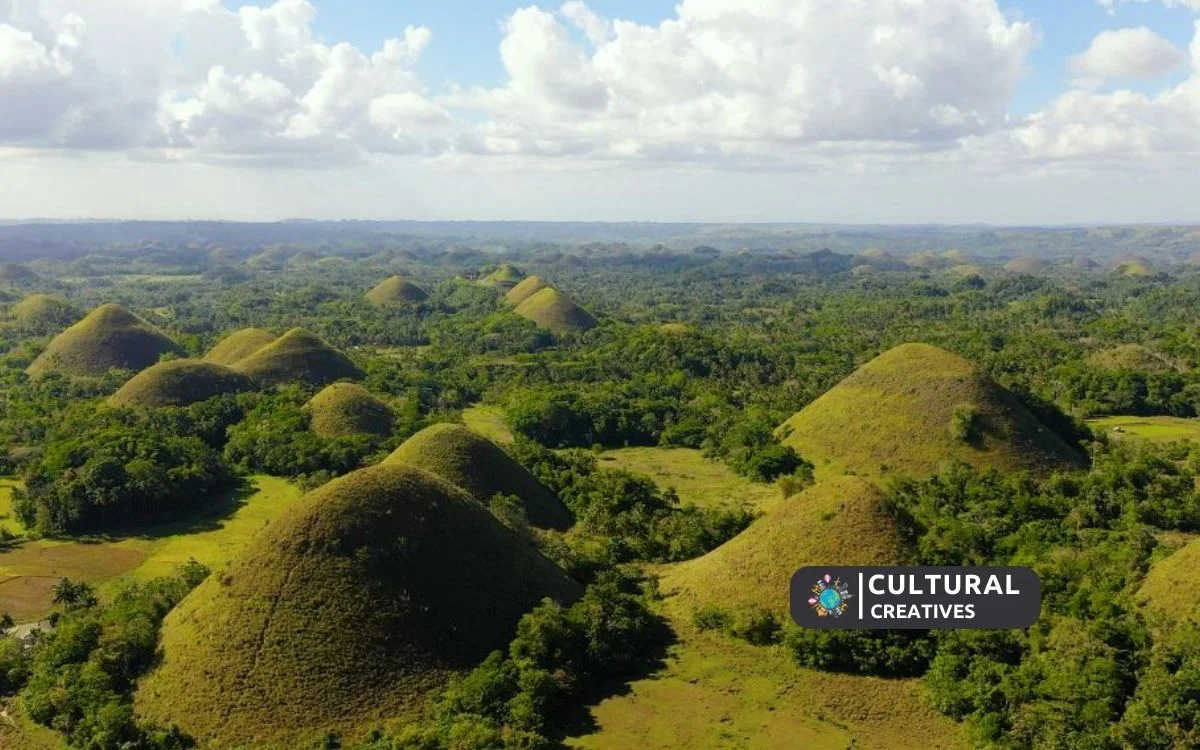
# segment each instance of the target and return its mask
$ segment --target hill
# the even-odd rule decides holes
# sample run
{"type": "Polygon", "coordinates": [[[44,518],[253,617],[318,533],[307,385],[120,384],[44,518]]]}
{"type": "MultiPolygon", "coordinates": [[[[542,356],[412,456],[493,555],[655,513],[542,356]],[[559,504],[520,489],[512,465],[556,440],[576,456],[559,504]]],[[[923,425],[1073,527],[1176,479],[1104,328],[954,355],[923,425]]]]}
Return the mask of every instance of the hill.
{"type": "Polygon", "coordinates": [[[165,354],[184,355],[181,347],[152,325],[115,304],[105,304],[95,309],[77,323],[61,333],[51,341],[45,350],[26,370],[29,375],[36,376],[54,369],[75,376],[100,376],[114,368],[139,371],[155,363],[165,354]]]}
{"type": "Polygon", "coordinates": [[[851,270],[851,275],[858,277],[870,276],[878,273],[878,269],[874,266],[869,264],[860,264],[854,266],[851,270]]]}
{"type": "Polygon", "coordinates": [[[37,279],[38,275],[30,269],[22,264],[9,262],[0,264],[0,280],[9,281],[27,281],[37,279]]]}
{"type": "Polygon", "coordinates": [[[525,274],[515,266],[511,264],[505,263],[498,267],[484,278],[482,283],[499,288],[503,290],[507,290],[514,287],[525,278],[525,274]]]}
{"type": "Polygon", "coordinates": [[[330,438],[356,434],[368,434],[382,436],[390,435],[394,427],[395,413],[389,405],[365,389],[355,384],[342,382],[330,385],[313,397],[307,406],[311,416],[310,429],[317,435],[330,438]]]}
{"type": "Polygon", "coordinates": [[[1154,276],[1157,272],[1152,263],[1147,259],[1141,256],[1135,255],[1129,255],[1118,259],[1113,265],[1113,272],[1119,275],[1130,277],[1140,278],[1154,276]]]}
{"type": "Polygon", "coordinates": [[[975,365],[954,354],[926,344],[905,344],[886,352],[865,365],[788,420],[777,432],[780,439],[818,467],[872,476],[891,471],[916,474],[932,474],[945,460],[956,460],[984,468],[1037,471],[1084,464],[1083,457],[1035,418],[1016,397],[1001,387],[975,365]]]}
{"type": "Polygon", "coordinates": [[[424,290],[401,276],[395,275],[383,281],[366,294],[366,298],[372,303],[378,305],[416,303],[425,300],[428,295],[424,290]]]}
{"type": "Polygon", "coordinates": [[[953,275],[961,277],[978,276],[984,276],[988,273],[986,268],[978,264],[968,263],[954,266],[949,270],[953,275]]]}
{"type": "Polygon", "coordinates": [[[27,296],[12,307],[9,311],[9,316],[25,327],[39,329],[50,327],[58,329],[71,325],[79,320],[81,316],[77,308],[64,298],[39,293],[27,296]]]}
{"type": "Polygon", "coordinates": [[[244,553],[193,591],[165,620],[162,632],[162,663],[140,685],[135,704],[142,715],[161,722],[176,722],[204,747],[304,748],[312,734],[359,728],[385,719],[411,717],[451,675],[469,669],[513,637],[518,619],[546,596],[567,602],[579,596],[579,586],[519,536],[505,528],[467,494],[425,471],[390,463],[359,470],[311,492],[256,536],[244,553]]]}
{"type": "Polygon", "coordinates": [[[1047,267],[1047,263],[1039,258],[1028,256],[1023,256],[1012,260],[1005,265],[1004,269],[1011,273],[1025,274],[1034,275],[1044,273],[1047,267]]]}
{"type": "Polygon", "coordinates": [[[536,275],[527,277],[511,288],[505,295],[505,301],[509,304],[514,306],[518,305],[541,290],[549,286],[543,279],[536,275]]]}
{"type": "Polygon", "coordinates": [[[596,319],[564,294],[553,288],[547,287],[528,298],[514,308],[515,313],[556,334],[586,331],[598,325],[596,319]]]}
{"type": "Polygon", "coordinates": [[[1071,265],[1074,269],[1081,271],[1089,271],[1094,270],[1100,267],[1100,264],[1096,261],[1086,256],[1077,256],[1072,260],[1071,265]]]}
{"type": "Polygon", "coordinates": [[[275,341],[277,337],[268,331],[256,328],[245,328],[237,331],[227,336],[211,348],[204,356],[205,361],[231,366],[269,344],[275,341]]]}
{"type": "Polygon", "coordinates": [[[194,359],[180,359],[160,363],[143,370],[127,382],[109,398],[108,403],[115,407],[134,406],[160,407],[167,406],[182,406],[225,394],[253,390],[255,386],[250,378],[226,366],[194,359]]]}
{"type": "Polygon", "coordinates": [[[1137,594],[1137,599],[1152,613],[1168,625],[1190,620],[1200,622],[1200,578],[1196,573],[1200,568],[1200,541],[1192,540],[1171,554],[1153,564],[1147,573],[1137,594]]]}
{"type": "Polygon", "coordinates": [[[561,501],[501,448],[462,425],[440,423],[422,430],[407,440],[387,459],[386,463],[403,463],[427,470],[464,489],[481,503],[486,504],[497,494],[514,495],[522,500],[528,520],[534,527],[564,529],[573,523],[572,515],[561,501]]]}
{"type": "Polygon", "coordinates": [[[1088,357],[1088,364],[1101,369],[1119,371],[1152,372],[1160,373],[1177,371],[1177,369],[1167,358],[1139,344],[1127,344],[1098,351],[1088,357]]]}
{"type": "Polygon", "coordinates": [[[235,364],[234,368],[262,383],[272,385],[296,381],[314,385],[323,385],[343,378],[358,379],[364,374],[347,356],[318,337],[302,329],[295,328],[235,364]]]}
{"type": "Polygon", "coordinates": [[[907,563],[911,557],[893,517],[888,513],[883,493],[861,478],[844,476],[829,479],[785,501],[779,502],[738,536],[704,556],[675,566],[663,577],[664,591],[676,590],[695,605],[714,605],[730,611],[753,606],[769,608],[783,622],[789,621],[789,581],[800,567],[815,565],[893,565],[907,563]]]}

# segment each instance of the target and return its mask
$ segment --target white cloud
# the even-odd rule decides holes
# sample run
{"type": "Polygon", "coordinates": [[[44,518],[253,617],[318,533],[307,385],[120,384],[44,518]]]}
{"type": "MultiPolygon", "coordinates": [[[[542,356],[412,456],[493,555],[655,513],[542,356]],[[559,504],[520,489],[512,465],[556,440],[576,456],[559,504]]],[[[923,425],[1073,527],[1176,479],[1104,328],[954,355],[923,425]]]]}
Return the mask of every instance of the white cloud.
{"type": "Polygon", "coordinates": [[[1107,9],[1113,13],[1118,5],[1131,2],[1149,3],[1154,2],[1161,2],[1169,8],[1182,8],[1200,12],[1200,0],[1096,0],[1098,4],[1107,9]]]}
{"type": "Polygon", "coordinates": [[[1187,63],[1188,56],[1165,39],[1146,27],[1137,27],[1103,31],[1095,37],[1086,51],[1070,59],[1070,67],[1073,73],[1079,77],[1104,80],[1150,78],[1161,76],[1187,63]]]}

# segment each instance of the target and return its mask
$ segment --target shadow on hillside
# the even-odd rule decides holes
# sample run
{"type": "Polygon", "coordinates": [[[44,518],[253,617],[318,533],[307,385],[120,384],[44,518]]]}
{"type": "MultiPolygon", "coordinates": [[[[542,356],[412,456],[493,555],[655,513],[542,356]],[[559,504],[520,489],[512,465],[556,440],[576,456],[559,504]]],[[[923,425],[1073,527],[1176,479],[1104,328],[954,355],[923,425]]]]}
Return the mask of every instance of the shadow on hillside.
{"type": "Polygon", "coordinates": [[[253,480],[241,478],[233,488],[202,502],[184,517],[168,521],[135,522],[112,525],[102,532],[74,538],[79,543],[104,543],[133,538],[153,540],[166,537],[219,530],[258,490],[253,480]]]}
{"type": "Polygon", "coordinates": [[[653,649],[637,669],[621,677],[589,684],[578,693],[555,719],[552,726],[545,729],[555,748],[566,748],[565,739],[590,734],[599,730],[590,709],[608,698],[625,696],[631,693],[632,683],[646,678],[665,668],[668,649],[678,641],[677,636],[665,618],[658,616],[653,649]]]}

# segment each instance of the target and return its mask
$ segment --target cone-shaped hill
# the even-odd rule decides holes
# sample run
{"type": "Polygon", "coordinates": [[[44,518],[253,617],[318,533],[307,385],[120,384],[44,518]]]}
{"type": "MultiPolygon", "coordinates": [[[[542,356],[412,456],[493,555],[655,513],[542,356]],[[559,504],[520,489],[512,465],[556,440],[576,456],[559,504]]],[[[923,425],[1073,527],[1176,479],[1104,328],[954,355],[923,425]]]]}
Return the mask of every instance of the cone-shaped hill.
{"type": "Polygon", "coordinates": [[[1147,258],[1137,255],[1129,255],[1121,258],[1116,261],[1113,266],[1114,273],[1122,276],[1140,278],[1154,276],[1156,273],[1154,266],[1147,258]]]}
{"type": "Polygon", "coordinates": [[[1100,267],[1100,264],[1096,261],[1086,256],[1076,256],[1071,262],[1071,266],[1075,269],[1081,271],[1089,271],[1094,270],[1100,267]]]}
{"type": "Polygon", "coordinates": [[[28,281],[38,278],[37,274],[27,267],[21,264],[9,262],[0,264],[0,280],[9,281],[28,281]]]}
{"type": "Polygon", "coordinates": [[[1200,622],[1200,567],[1200,541],[1191,541],[1170,555],[1153,564],[1142,582],[1137,597],[1150,611],[1163,619],[1167,625],[1190,620],[1200,622]]]}
{"type": "Polygon", "coordinates": [[[71,325],[79,320],[82,314],[66,299],[46,294],[37,293],[27,296],[12,307],[8,312],[11,318],[26,327],[39,329],[52,326],[57,329],[71,325]]]}
{"type": "Polygon", "coordinates": [[[1163,356],[1139,344],[1127,344],[1094,352],[1087,360],[1090,365],[1106,370],[1162,373],[1176,371],[1178,368],[1163,356]]]}
{"type": "Polygon", "coordinates": [[[527,277],[510,289],[505,295],[505,301],[509,304],[515,306],[525,301],[525,300],[549,286],[543,279],[536,275],[527,277]]]}
{"type": "Polygon", "coordinates": [[[115,368],[139,371],[158,361],[162,355],[169,353],[183,355],[183,349],[155,327],[116,304],[105,304],[95,309],[81,320],[54,338],[40,356],[32,362],[26,372],[33,377],[52,370],[83,377],[104,375],[108,370],[115,368]]]}
{"type": "Polygon", "coordinates": [[[237,331],[229,335],[214,345],[203,358],[207,361],[228,366],[233,365],[276,340],[276,336],[268,331],[256,328],[245,328],[237,331]]]}
{"type": "Polygon", "coordinates": [[[551,287],[547,287],[531,296],[515,307],[515,313],[556,334],[560,334],[590,330],[599,324],[593,316],[560,291],[551,287]]]}
{"type": "Polygon", "coordinates": [[[407,440],[387,459],[385,463],[401,463],[427,470],[464,489],[481,503],[486,504],[497,494],[514,495],[521,499],[530,524],[540,528],[566,529],[573,523],[573,517],[564,504],[531,474],[494,443],[461,425],[441,423],[422,430],[407,440]]]}
{"type": "Polygon", "coordinates": [[[256,384],[248,377],[226,366],[195,359],[179,359],[156,364],[138,373],[109,398],[108,403],[113,406],[140,406],[155,407],[187,405],[225,394],[253,390],[256,384]]]}
{"type": "Polygon", "coordinates": [[[390,435],[394,427],[395,413],[389,405],[359,385],[343,382],[330,385],[313,397],[307,405],[310,415],[310,429],[317,435],[330,438],[358,434],[385,436],[390,435]]]}
{"type": "Polygon", "coordinates": [[[164,659],[141,683],[135,700],[139,714],[158,721],[177,723],[205,748],[305,748],[312,734],[340,730],[351,732],[387,718],[412,718],[432,692],[512,639],[519,618],[546,597],[569,602],[579,595],[579,586],[520,536],[506,528],[465,492],[426,472],[401,464],[385,464],[358,470],[312,492],[258,534],[241,556],[203,582],[164,620],[161,642],[164,659]]]}
{"type": "Polygon", "coordinates": [[[1023,256],[1012,260],[1004,266],[1005,270],[1011,273],[1025,274],[1034,275],[1044,273],[1047,268],[1047,263],[1039,258],[1028,256],[1023,256]]]}
{"type": "Polygon", "coordinates": [[[487,285],[496,287],[503,290],[507,290],[517,285],[525,276],[523,272],[515,266],[511,264],[505,263],[497,268],[483,279],[483,283],[487,285]]]}
{"type": "Polygon", "coordinates": [[[1044,425],[1012,394],[1005,390],[975,365],[950,352],[925,344],[906,344],[888,351],[866,364],[787,421],[777,432],[779,438],[819,468],[870,476],[893,472],[922,475],[935,472],[944,461],[957,460],[982,468],[1043,471],[1055,468],[1083,465],[1085,458],[1044,425]]]}
{"type": "Polygon", "coordinates": [[[294,382],[301,382],[313,385],[324,385],[343,378],[358,379],[364,374],[347,356],[318,337],[302,329],[295,328],[235,364],[235,368],[261,383],[272,385],[294,382]]]}
{"type": "Polygon", "coordinates": [[[676,590],[695,605],[714,605],[731,612],[746,607],[765,607],[784,621],[789,621],[789,581],[799,568],[812,565],[894,565],[909,562],[910,555],[894,518],[888,513],[883,493],[861,478],[845,476],[828,479],[794,497],[771,506],[768,512],[735,538],[702,557],[682,563],[669,570],[663,577],[664,591],[676,590]]]}
{"type": "Polygon", "coordinates": [[[376,305],[405,304],[421,302],[428,297],[425,291],[402,276],[396,275],[383,281],[366,294],[367,300],[376,305]]]}

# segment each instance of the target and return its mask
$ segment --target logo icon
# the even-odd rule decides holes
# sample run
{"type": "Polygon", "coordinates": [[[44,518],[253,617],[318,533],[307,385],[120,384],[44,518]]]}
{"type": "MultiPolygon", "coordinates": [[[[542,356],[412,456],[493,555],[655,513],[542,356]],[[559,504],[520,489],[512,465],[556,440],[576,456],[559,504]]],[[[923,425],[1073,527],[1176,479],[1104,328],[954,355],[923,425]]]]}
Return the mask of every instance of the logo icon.
{"type": "Polygon", "coordinates": [[[828,574],[824,574],[812,588],[808,603],[814,610],[819,617],[840,617],[848,607],[848,600],[853,598],[849,588],[840,578],[834,578],[828,574]]]}

